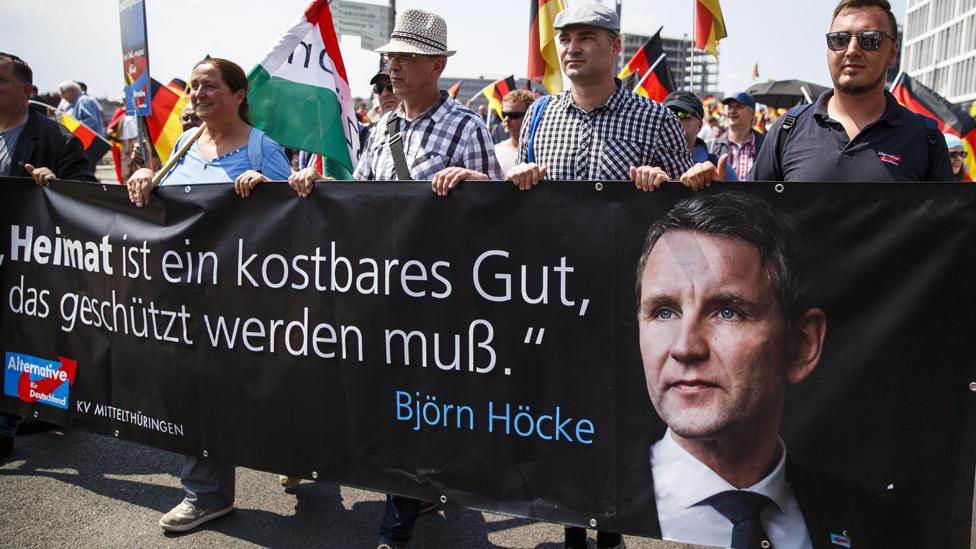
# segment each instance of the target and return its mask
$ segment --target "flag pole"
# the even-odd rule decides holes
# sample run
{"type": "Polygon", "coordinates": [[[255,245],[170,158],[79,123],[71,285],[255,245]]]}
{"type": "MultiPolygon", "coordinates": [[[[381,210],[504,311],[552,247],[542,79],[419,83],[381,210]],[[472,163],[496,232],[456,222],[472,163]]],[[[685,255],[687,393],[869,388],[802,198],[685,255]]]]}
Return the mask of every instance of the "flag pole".
{"type": "Polygon", "coordinates": [[[697,0],[692,0],[693,13],[693,17],[692,19],[693,23],[689,50],[690,54],[690,69],[689,90],[695,93],[695,83],[694,79],[695,71],[695,60],[694,56],[695,52],[695,44],[697,29],[697,0]]]}
{"type": "Polygon", "coordinates": [[[172,168],[186,153],[190,147],[202,134],[207,127],[205,121],[197,130],[175,154],[173,154],[157,173],[153,176],[151,186],[156,187],[163,178],[172,168]]]}
{"type": "Polygon", "coordinates": [[[889,88],[889,92],[893,92],[893,91],[898,84],[902,78],[904,74],[904,70],[899,70],[899,71],[894,79],[893,79],[891,87],[889,88]]]}
{"type": "Polygon", "coordinates": [[[641,86],[650,75],[654,73],[654,69],[666,58],[667,53],[662,53],[659,57],[650,67],[647,71],[640,79],[633,89],[638,90],[641,86]]]}

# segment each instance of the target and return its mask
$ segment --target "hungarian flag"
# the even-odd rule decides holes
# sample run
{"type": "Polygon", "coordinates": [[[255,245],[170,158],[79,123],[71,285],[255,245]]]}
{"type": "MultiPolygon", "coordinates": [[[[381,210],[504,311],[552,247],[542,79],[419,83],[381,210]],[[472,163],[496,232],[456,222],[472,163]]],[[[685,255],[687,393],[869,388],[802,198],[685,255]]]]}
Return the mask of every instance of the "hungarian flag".
{"type": "Polygon", "coordinates": [[[660,103],[663,102],[667,95],[676,89],[669,69],[666,60],[666,54],[662,52],[641,79],[638,83],[634,90],[637,94],[660,103]]]}
{"type": "Polygon", "coordinates": [[[496,113],[499,120],[502,120],[502,101],[505,95],[516,89],[516,83],[513,75],[497,81],[484,88],[481,93],[488,99],[488,106],[496,113]]]}
{"type": "Polygon", "coordinates": [[[462,81],[460,81],[448,88],[447,92],[452,99],[456,99],[462,85],[462,81]]]}
{"type": "Polygon", "coordinates": [[[619,79],[626,81],[629,75],[636,73],[638,81],[649,71],[652,64],[664,53],[662,40],[660,35],[662,27],[640,47],[634,55],[622,68],[618,75],[619,79]]]}
{"type": "Polygon", "coordinates": [[[542,84],[551,95],[561,92],[563,88],[563,84],[555,38],[557,33],[553,27],[553,23],[557,14],[565,9],[564,0],[530,0],[530,16],[527,78],[542,84]]]}
{"type": "Polygon", "coordinates": [[[967,170],[970,175],[976,174],[976,120],[962,109],[956,106],[929,88],[916,81],[906,74],[901,72],[892,86],[891,92],[898,101],[909,110],[936,120],[941,132],[955,135],[961,138],[968,153],[966,158],[967,170]]]}
{"type": "Polygon", "coordinates": [[[719,0],[696,0],[694,47],[703,50],[717,57],[717,46],[719,41],[727,36],[725,24],[720,5],[719,0]]]}
{"type": "Polygon", "coordinates": [[[170,86],[164,85],[154,79],[150,79],[151,104],[152,114],[144,118],[152,145],[161,162],[166,163],[173,151],[176,142],[183,131],[180,118],[183,110],[189,99],[188,95],[179,92],[170,86]]]}
{"type": "Polygon", "coordinates": [[[351,179],[357,162],[358,126],[347,74],[339,48],[328,0],[315,0],[305,10],[303,14],[284,34],[260,63],[251,70],[248,76],[250,87],[248,95],[252,124],[283,146],[321,154],[325,159],[325,173],[337,179],[351,179]]]}
{"type": "Polygon", "coordinates": [[[112,147],[111,143],[99,135],[93,130],[76,119],[61,111],[59,114],[59,120],[61,124],[80,140],[83,145],[86,156],[93,168],[98,162],[112,147]]]}

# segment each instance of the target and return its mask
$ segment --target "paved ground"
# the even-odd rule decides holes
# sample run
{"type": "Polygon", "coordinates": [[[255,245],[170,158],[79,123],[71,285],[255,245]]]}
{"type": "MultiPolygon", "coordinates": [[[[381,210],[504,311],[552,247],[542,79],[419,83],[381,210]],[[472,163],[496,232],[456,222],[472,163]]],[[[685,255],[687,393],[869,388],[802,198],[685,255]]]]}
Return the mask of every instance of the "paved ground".
{"type": "MultiPolygon", "coordinates": [[[[80,431],[53,431],[18,437],[14,453],[0,460],[0,499],[5,510],[0,514],[0,547],[252,547],[311,547],[372,549],[383,508],[382,495],[372,492],[304,481],[291,495],[277,485],[277,475],[245,469],[238,469],[236,511],[191,533],[176,536],[164,535],[155,523],[162,514],[182,499],[178,475],[183,458],[178,455],[80,431]]],[[[413,548],[561,548],[562,527],[522,519],[449,507],[420,518],[413,548]]],[[[687,549],[693,546],[628,537],[628,548],[687,549]]]]}

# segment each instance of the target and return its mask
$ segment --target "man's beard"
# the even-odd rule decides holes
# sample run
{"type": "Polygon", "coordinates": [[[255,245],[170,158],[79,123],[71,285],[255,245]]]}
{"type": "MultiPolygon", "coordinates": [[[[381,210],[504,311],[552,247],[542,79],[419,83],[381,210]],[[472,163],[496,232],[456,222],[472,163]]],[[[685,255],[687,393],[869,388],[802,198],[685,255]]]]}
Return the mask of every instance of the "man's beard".
{"type": "Polygon", "coordinates": [[[844,84],[834,83],[837,91],[851,95],[861,95],[875,90],[881,84],[885,81],[887,71],[883,71],[878,79],[873,82],[864,85],[844,84]]]}

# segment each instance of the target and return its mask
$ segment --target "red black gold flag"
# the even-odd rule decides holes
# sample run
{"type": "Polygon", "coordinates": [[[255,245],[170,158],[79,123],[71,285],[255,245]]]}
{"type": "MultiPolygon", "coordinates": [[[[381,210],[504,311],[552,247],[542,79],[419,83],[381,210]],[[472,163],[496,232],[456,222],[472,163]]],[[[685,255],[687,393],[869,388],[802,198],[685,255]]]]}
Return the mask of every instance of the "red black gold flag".
{"type": "Polygon", "coordinates": [[[556,15],[565,8],[564,0],[530,0],[530,18],[527,75],[528,79],[542,84],[551,95],[562,91],[563,84],[555,38],[556,34],[553,24],[556,15]]]}
{"type": "Polygon", "coordinates": [[[516,89],[516,83],[513,75],[497,81],[482,89],[482,93],[488,100],[488,105],[490,109],[494,110],[500,121],[502,118],[502,101],[505,95],[516,89]]]}
{"type": "Polygon", "coordinates": [[[157,80],[151,79],[151,97],[152,115],[145,118],[152,144],[160,160],[165,163],[173,151],[174,145],[183,131],[180,119],[183,110],[188,100],[188,96],[179,93],[171,87],[160,84],[157,80]]]}
{"type": "Polygon", "coordinates": [[[60,123],[81,141],[87,157],[93,168],[98,162],[112,147],[109,141],[99,135],[93,130],[84,124],[67,114],[62,112],[60,115],[60,123]]]}
{"type": "Polygon", "coordinates": [[[663,26],[640,48],[621,70],[618,74],[618,78],[625,81],[631,73],[637,73],[638,82],[642,77],[646,75],[650,68],[664,52],[663,47],[663,43],[660,34],[663,26]]]}
{"type": "Polygon", "coordinates": [[[669,69],[667,65],[667,60],[666,55],[662,52],[654,63],[650,65],[649,69],[639,82],[634,90],[637,94],[657,102],[663,102],[667,95],[676,89],[669,69]]]}
{"type": "Polygon", "coordinates": [[[456,99],[462,85],[462,81],[460,81],[448,88],[447,92],[452,99],[456,99]]]}
{"type": "Polygon", "coordinates": [[[900,103],[911,111],[931,118],[937,121],[940,131],[960,137],[968,154],[966,161],[969,174],[976,174],[976,120],[962,109],[956,106],[929,88],[916,81],[903,72],[896,80],[890,91],[900,103]]]}

